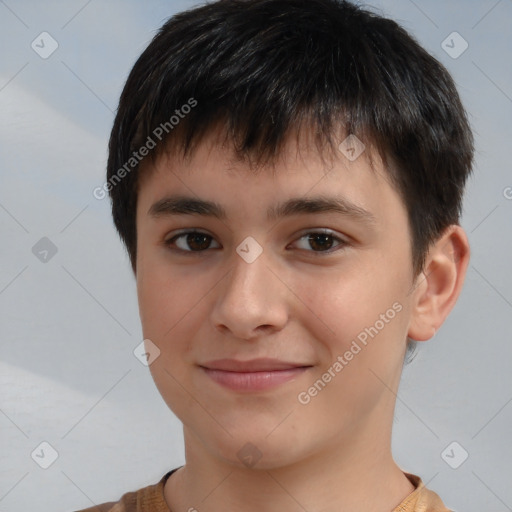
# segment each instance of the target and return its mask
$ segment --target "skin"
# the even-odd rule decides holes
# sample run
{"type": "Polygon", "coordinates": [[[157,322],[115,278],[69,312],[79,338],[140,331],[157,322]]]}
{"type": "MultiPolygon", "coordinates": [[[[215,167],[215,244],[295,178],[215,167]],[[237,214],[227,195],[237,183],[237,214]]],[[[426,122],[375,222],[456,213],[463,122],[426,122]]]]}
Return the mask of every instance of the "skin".
{"type": "Polygon", "coordinates": [[[169,477],[164,490],[165,499],[172,512],[236,510],[251,511],[391,511],[415,488],[391,458],[391,426],[408,335],[421,342],[430,339],[452,309],[461,290],[469,258],[469,245],[462,227],[451,225],[429,251],[424,272],[414,279],[407,212],[397,191],[391,185],[377,156],[372,170],[365,152],[352,163],[340,152],[325,165],[313,145],[302,137],[299,149],[291,138],[277,163],[275,177],[266,169],[256,175],[212,134],[199,145],[190,160],[163,155],[154,163],[143,161],[136,217],[138,240],[136,267],[137,290],[144,337],[156,345],[161,353],[149,367],[156,385],[165,402],[184,424],[186,465],[169,477]],[[228,358],[245,360],[266,356],[312,366],[294,379],[269,391],[246,393],[225,389],[206,375],[198,365],[213,359],[228,358]],[[342,197],[373,214],[374,222],[369,224],[336,212],[309,213],[268,221],[266,209],[293,197],[310,197],[319,195],[342,197]],[[305,405],[298,401],[298,394],[307,390],[349,349],[353,340],[397,303],[402,307],[336,375],[305,405]],[[225,220],[198,215],[150,215],[151,205],[168,196],[177,193],[218,203],[228,212],[225,220]],[[254,262],[248,264],[235,250],[248,235],[254,238],[264,250],[254,262]],[[202,245],[181,236],[172,246],[165,243],[184,229],[196,229],[210,236],[202,245]],[[262,457],[251,467],[236,455],[248,442],[255,446],[262,457]],[[303,235],[324,228],[333,233],[326,246],[303,235]]]}

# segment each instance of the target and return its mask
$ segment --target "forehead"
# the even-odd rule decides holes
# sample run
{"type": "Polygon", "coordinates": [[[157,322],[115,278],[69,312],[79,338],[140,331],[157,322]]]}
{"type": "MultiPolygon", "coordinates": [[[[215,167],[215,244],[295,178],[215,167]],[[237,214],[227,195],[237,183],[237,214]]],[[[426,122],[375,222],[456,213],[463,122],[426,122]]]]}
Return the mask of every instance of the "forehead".
{"type": "Polygon", "coordinates": [[[213,203],[221,199],[224,204],[216,213],[224,216],[250,208],[265,212],[268,218],[275,217],[278,211],[273,205],[292,198],[327,197],[339,197],[367,211],[385,209],[394,202],[402,203],[400,198],[392,186],[390,177],[378,152],[358,139],[342,137],[340,145],[334,152],[330,147],[321,152],[310,136],[290,137],[276,157],[264,165],[254,165],[250,158],[245,158],[235,151],[234,146],[221,135],[214,132],[206,136],[187,157],[170,147],[152,162],[149,158],[143,161],[140,168],[138,206],[147,214],[152,207],[155,213],[155,203],[164,201],[170,195],[209,200],[213,203]]]}

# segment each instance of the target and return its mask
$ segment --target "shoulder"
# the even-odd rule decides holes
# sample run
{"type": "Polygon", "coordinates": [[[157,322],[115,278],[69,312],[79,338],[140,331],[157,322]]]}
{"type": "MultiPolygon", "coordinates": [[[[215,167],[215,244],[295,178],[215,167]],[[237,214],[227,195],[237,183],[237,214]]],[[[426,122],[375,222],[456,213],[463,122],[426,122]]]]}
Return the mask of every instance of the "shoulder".
{"type": "Polygon", "coordinates": [[[112,511],[116,512],[115,506],[116,506],[121,502],[110,502],[101,504],[85,509],[82,509],[75,512],[112,512],[112,511]]]}
{"type": "Polygon", "coordinates": [[[423,486],[422,492],[419,493],[418,500],[416,505],[415,512],[453,512],[447,508],[437,493],[423,486]]]}
{"type": "Polygon", "coordinates": [[[408,496],[407,496],[399,506],[395,508],[393,512],[453,512],[445,506],[439,495],[425,486],[420,477],[409,473],[405,473],[408,479],[412,482],[416,489],[408,496]]]}
{"type": "Polygon", "coordinates": [[[149,486],[138,490],[126,493],[116,502],[108,502],[95,505],[86,509],[80,510],[75,512],[139,512],[137,505],[137,496],[142,493],[147,494],[148,491],[152,491],[153,486],[149,486]]]}
{"type": "Polygon", "coordinates": [[[140,489],[123,494],[119,501],[107,502],[84,509],[79,510],[74,512],[154,512],[170,512],[166,504],[163,491],[166,480],[177,468],[168,472],[161,478],[159,482],[140,489]]]}

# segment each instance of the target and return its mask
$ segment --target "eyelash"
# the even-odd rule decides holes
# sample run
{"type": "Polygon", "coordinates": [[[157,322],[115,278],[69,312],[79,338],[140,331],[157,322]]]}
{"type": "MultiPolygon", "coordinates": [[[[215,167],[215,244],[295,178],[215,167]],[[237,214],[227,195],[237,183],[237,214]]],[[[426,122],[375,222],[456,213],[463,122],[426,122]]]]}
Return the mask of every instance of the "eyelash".
{"type": "MultiPolygon", "coordinates": [[[[302,240],[302,239],[312,235],[326,235],[338,242],[338,245],[326,251],[310,251],[303,249],[307,252],[311,252],[316,256],[329,255],[349,245],[347,241],[341,238],[336,236],[331,232],[327,230],[312,230],[302,234],[297,240],[302,240]]],[[[212,236],[197,230],[191,230],[182,232],[165,241],[164,244],[173,251],[185,254],[189,253],[191,255],[206,252],[206,250],[193,251],[191,250],[186,250],[170,247],[174,242],[180,238],[195,234],[199,235],[203,235],[213,240],[214,240],[212,236]]]]}

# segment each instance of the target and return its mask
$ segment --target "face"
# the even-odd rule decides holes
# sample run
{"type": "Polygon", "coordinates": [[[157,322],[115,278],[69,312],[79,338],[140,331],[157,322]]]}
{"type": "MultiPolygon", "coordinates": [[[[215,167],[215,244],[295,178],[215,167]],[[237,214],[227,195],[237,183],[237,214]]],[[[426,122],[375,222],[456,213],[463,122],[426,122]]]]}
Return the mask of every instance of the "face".
{"type": "Polygon", "coordinates": [[[136,272],[141,321],[150,359],[150,371],[164,400],[184,424],[186,436],[209,455],[241,466],[257,459],[259,468],[273,468],[332,451],[334,446],[353,446],[389,436],[394,404],[392,389],[398,387],[412,307],[412,258],[407,213],[399,195],[389,183],[381,163],[376,157],[372,170],[364,153],[352,162],[341,153],[326,164],[311,146],[289,143],[272,173],[269,167],[253,174],[247,164],[235,159],[229,147],[221,147],[212,136],[204,141],[189,160],[167,156],[143,167],[137,207],[136,225],[138,238],[136,272]]]}

